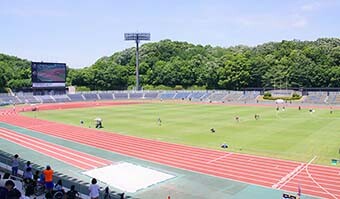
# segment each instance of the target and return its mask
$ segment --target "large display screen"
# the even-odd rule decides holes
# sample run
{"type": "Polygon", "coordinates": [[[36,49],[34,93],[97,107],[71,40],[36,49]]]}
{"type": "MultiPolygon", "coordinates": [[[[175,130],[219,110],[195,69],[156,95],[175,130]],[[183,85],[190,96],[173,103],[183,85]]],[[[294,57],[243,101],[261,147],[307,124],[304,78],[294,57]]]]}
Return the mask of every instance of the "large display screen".
{"type": "Polygon", "coordinates": [[[32,78],[33,87],[56,87],[63,86],[65,85],[66,75],[66,64],[64,63],[57,63],[37,62],[32,62],[31,66],[32,78]]]}
{"type": "Polygon", "coordinates": [[[32,62],[32,82],[44,82],[48,83],[57,82],[65,82],[66,76],[66,64],[64,63],[52,63],[36,62],[32,62]]]}

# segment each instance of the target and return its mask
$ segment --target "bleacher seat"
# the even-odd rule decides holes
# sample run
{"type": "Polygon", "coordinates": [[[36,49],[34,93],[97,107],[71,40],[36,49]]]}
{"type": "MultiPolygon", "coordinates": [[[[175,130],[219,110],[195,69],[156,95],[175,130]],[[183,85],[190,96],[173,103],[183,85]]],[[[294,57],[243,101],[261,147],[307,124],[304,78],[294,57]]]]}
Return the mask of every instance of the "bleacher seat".
{"type": "Polygon", "coordinates": [[[116,99],[128,99],[128,93],[114,93],[115,100],[116,99]]]}
{"type": "Polygon", "coordinates": [[[159,97],[161,99],[165,99],[163,100],[169,99],[173,99],[176,94],[175,92],[164,92],[166,93],[161,93],[159,97]]]}
{"type": "Polygon", "coordinates": [[[144,99],[156,99],[157,98],[159,93],[157,92],[145,92],[144,97],[144,99]]]}
{"type": "Polygon", "coordinates": [[[71,100],[72,101],[84,101],[82,94],[67,94],[67,95],[71,100]]]}
{"type": "Polygon", "coordinates": [[[93,101],[98,100],[98,97],[96,93],[84,93],[83,96],[84,96],[86,101],[93,101]]]}
{"type": "Polygon", "coordinates": [[[142,99],[143,97],[143,93],[129,93],[129,98],[132,99],[142,99]]]}
{"type": "Polygon", "coordinates": [[[99,93],[99,96],[101,100],[113,100],[113,94],[111,93],[99,93]]]}
{"type": "Polygon", "coordinates": [[[71,100],[66,96],[68,95],[54,95],[53,98],[54,98],[56,102],[68,102],[71,100]]]}
{"type": "Polygon", "coordinates": [[[190,92],[179,92],[175,95],[174,99],[186,99],[190,94],[190,92]]]}

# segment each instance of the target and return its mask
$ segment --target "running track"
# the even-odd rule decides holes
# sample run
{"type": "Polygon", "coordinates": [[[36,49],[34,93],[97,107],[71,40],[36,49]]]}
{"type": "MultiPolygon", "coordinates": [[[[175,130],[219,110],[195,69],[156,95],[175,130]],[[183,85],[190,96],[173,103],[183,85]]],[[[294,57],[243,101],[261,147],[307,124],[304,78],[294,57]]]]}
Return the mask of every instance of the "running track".
{"type": "MultiPolygon", "coordinates": [[[[11,124],[65,139],[117,153],[150,161],[174,167],[234,180],[287,191],[297,192],[299,184],[303,194],[315,196],[323,198],[340,198],[340,168],[317,165],[312,164],[313,159],[307,163],[302,163],[256,156],[243,154],[231,153],[220,151],[193,147],[145,139],[129,136],[108,133],[100,131],[52,122],[32,118],[28,118],[20,115],[5,113],[0,119],[2,121],[11,124]]],[[[57,106],[52,104],[50,108],[54,110],[57,106]]],[[[78,107],[76,104],[72,107],[78,107]]]]}
{"type": "Polygon", "coordinates": [[[4,139],[30,149],[66,163],[79,168],[83,170],[88,170],[109,165],[111,162],[107,160],[93,156],[77,151],[58,145],[44,141],[44,140],[39,139],[12,131],[6,129],[0,128],[0,138],[4,139]]]}

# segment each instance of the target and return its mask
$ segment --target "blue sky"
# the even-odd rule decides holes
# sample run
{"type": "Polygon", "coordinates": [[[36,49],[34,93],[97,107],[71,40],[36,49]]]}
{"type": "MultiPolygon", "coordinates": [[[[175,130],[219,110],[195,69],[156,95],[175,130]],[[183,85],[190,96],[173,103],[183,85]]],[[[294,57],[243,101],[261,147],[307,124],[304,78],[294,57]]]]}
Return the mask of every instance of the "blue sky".
{"type": "Polygon", "coordinates": [[[125,42],[123,36],[124,32],[150,32],[152,41],[167,39],[183,41],[198,44],[227,47],[240,44],[253,46],[271,41],[276,41],[297,39],[302,40],[314,40],[320,37],[340,37],[340,0],[210,0],[147,0],[141,1],[129,0],[125,1],[105,0],[0,0],[0,53],[8,54],[34,61],[66,62],[72,69],[92,65],[99,57],[108,56],[117,51],[134,46],[134,42],[125,42]]]}

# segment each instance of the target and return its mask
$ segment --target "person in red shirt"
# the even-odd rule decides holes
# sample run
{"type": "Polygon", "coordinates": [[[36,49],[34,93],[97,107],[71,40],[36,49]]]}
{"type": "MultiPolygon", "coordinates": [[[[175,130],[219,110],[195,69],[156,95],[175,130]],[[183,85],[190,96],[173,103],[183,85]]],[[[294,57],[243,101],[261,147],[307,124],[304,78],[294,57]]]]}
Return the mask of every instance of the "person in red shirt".
{"type": "Polygon", "coordinates": [[[49,165],[47,165],[45,170],[43,171],[46,189],[49,191],[51,191],[52,190],[54,186],[53,181],[53,171],[49,165]]]}

